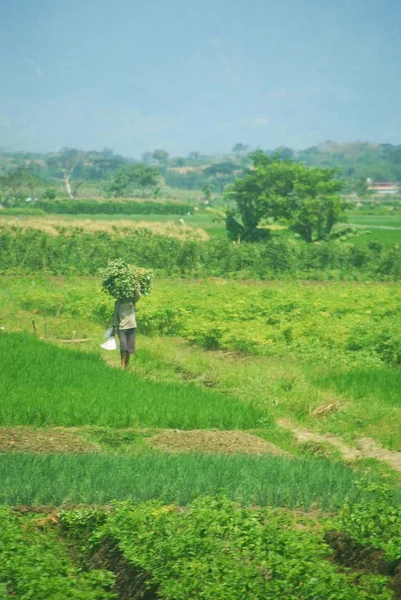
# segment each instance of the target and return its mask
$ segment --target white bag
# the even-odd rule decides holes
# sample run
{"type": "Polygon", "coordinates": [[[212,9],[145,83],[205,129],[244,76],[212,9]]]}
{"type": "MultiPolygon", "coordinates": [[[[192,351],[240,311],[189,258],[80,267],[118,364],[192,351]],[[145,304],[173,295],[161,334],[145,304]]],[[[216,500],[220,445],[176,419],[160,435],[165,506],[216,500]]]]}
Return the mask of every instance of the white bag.
{"type": "Polygon", "coordinates": [[[104,336],[107,340],[108,339],[112,337],[113,337],[113,327],[108,328],[105,332],[104,335],[104,336]]]}
{"type": "Polygon", "coordinates": [[[100,345],[101,347],[102,348],[108,350],[116,350],[117,348],[117,343],[114,337],[110,337],[106,342],[100,345]]]}

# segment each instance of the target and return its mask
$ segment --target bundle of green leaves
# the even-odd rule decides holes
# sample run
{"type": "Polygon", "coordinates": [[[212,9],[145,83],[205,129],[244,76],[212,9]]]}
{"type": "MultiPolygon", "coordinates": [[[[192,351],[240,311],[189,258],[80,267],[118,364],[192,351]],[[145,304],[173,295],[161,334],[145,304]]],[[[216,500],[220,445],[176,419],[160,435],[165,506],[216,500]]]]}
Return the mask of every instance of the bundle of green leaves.
{"type": "Polygon", "coordinates": [[[151,291],[154,275],[152,270],[150,270],[126,264],[122,259],[110,260],[106,267],[100,271],[101,275],[101,279],[102,289],[116,299],[123,298],[138,299],[138,289],[142,295],[147,296],[151,291]]]}

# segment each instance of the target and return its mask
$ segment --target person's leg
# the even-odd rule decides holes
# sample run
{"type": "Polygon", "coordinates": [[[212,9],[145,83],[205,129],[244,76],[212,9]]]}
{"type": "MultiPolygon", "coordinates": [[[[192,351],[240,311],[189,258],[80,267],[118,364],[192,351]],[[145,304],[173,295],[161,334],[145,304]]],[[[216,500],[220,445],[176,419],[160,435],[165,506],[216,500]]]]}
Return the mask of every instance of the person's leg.
{"type": "Polygon", "coordinates": [[[126,367],[128,367],[130,356],[135,353],[136,349],[136,330],[137,329],[133,328],[126,331],[127,343],[126,363],[126,367]]]}
{"type": "Polygon", "coordinates": [[[127,334],[126,330],[118,330],[118,334],[120,342],[121,367],[124,371],[127,365],[128,347],[127,338],[127,334]]]}

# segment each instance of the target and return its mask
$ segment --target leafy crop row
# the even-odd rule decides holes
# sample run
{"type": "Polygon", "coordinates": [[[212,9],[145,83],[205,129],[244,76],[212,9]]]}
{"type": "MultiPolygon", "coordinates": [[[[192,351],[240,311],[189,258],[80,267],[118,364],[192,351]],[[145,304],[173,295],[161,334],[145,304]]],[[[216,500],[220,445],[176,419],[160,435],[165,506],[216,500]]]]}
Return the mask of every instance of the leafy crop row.
{"type": "MultiPolygon", "coordinates": [[[[266,285],[244,285],[238,282],[206,281],[198,282],[157,280],[151,295],[141,300],[137,307],[139,331],[151,335],[177,335],[196,343],[207,349],[218,349],[274,356],[292,355],[321,363],[346,366],[352,364],[371,369],[383,365],[396,366],[401,364],[401,287],[395,284],[332,283],[328,285],[307,285],[283,282],[266,285]]],[[[45,317],[56,317],[62,305],[62,315],[107,325],[113,311],[113,301],[101,292],[98,281],[72,279],[59,284],[56,292],[51,279],[35,279],[29,280],[3,279],[4,301],[11,295],[19,307],[45,317]]],[[[388,376],[389,386],[395,387],[399,375],[395,372],[388,376]]],[[[337,368],[332,377],[339,373],[337,368]]]]}
{"type": "Polygon", "coordinates": [[[166,600],[207,599],[214,600],[282,598],[312,600],[388,600],[398,597],[400,584],[396,575],[401,563],[401,510],[383,486],[371,486],[359,503],[347,503],[340,512],[329,517],[321,514],[319,525],[313,516],[270,507],[248,507],[221,494],[195,499],[186,507],[154,500],[141,504],[117,502],[105,509],[81,506],[74,509],[63,509],[48,516],[32,514],[25,516],[0,506],[0,598],[43,599],[111,600],[120,591],[123,597],[156,597],[166,600]],[[347,561],[348,547],[330,549],[337,534],[355,550],[353,571],[336,566],[347,561]]]}
{"type": "Polygon", "coordinates": [[[10,510],[0,506],[0,600],[11,598],[43,600],[109,600],[116,598],[115,594],[108,591],[113,582],[113,575],[109,572],[97,570],[85,572],[73,565],[66,549],[57,537],[50,532],[43,533],[33,518],[22,519],[12,514],[10,510]]]}
{"type": "MultiPolygon", "coordinates": [[[[298,524],[292,515],[282,511],[245,509],[224,498],[204,498],[195,501],[183,511],[174,506],[166,506],[156,501],[139,506],[118,504],[102,525],[95,527],[86,549],[95,554],[104,545],[117,548],[134,571],[147,574],[143,586],[157,590],[157,595],[165,600],[186,600],[191,597],[206,600],[231,600],[235,598],[253,599],[334,600],[390,599],[394,596],[387,586],[388,578],[360,573],[340,572],[329,559],[331,553],[329,547],[324,543],[321,532],[313,531],[309,523],[298,524]]],[[[82,511],[62,515],[62,522],[72,537],[82,535],[86,515],[82,511]]],[[[90,529],[94,525],[93,510],[87,514],[87,524],[90,529]]]]}
{"type": "Polygon", "coordinates": [[[154,235],[145,229],[138,230],[130,235],[118,236],[103,231],[87,232],[77,229],[62,231],[56,236],[34,229],[22,231],[19,227],[2,227],[0,231],[0,273],[24,273],[41,272],[58,275],[65,274],[95,275],[110,259],[121,258],[130,263],[157,270],[159,274],[186,276],[216,276],[267,279],[281,278],[316,279],[383,279],[398,280],[401,276],[401,248],[396,245],[384,248],[377,243],[360,247],[349,244],[323,243],[317,244],[304,244],[276,238],[264,243],[237,244],[219,237],[207,241],[181,240],[167,236],[154,235]]]}

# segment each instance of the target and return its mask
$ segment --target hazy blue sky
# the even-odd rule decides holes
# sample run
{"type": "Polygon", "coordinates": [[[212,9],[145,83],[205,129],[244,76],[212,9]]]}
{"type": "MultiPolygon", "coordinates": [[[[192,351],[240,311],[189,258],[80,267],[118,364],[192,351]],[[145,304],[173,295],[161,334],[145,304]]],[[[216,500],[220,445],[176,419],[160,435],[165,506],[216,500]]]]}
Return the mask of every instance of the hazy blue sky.
{"type": "Polygon", "coordinates": [[[0,0],[0,146],[16,149],[47,151],[67,146],[93,150],[109,146],[119,153],[139,157],[142,152],[162,146],[176,156],[193,150],[213,153],[228,151],[237,141],[268,149],[283,145],[302,148],[330,139],[338,142],[360,140],[401,144],[401,0],[192,0],[0,0]]]}

